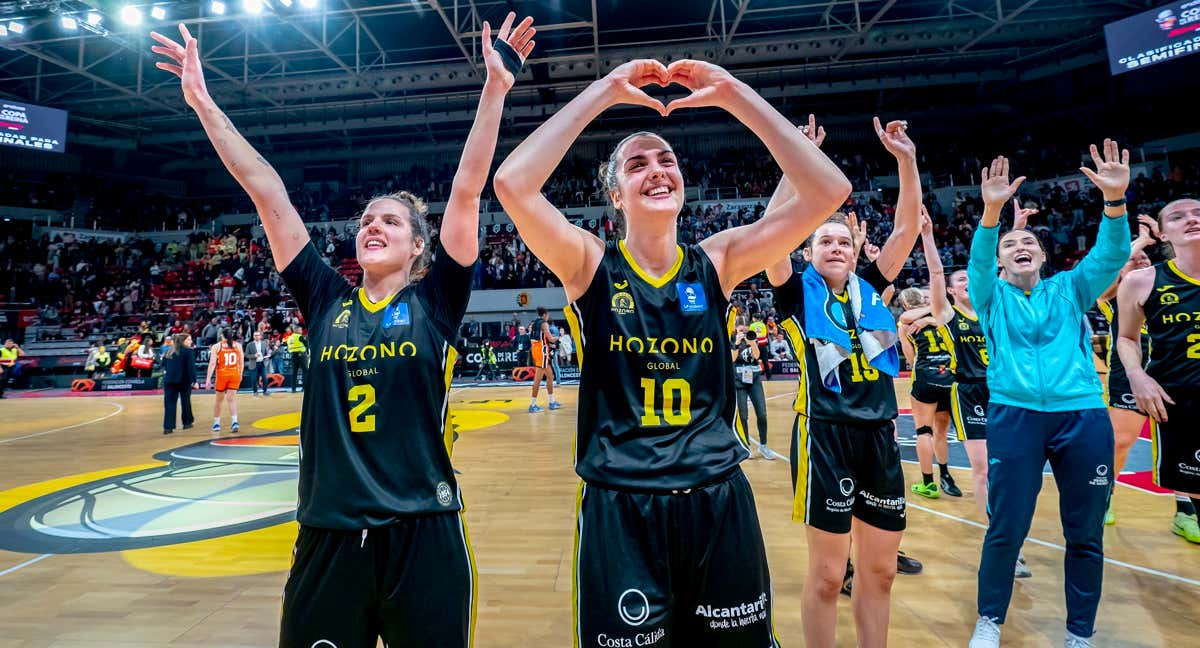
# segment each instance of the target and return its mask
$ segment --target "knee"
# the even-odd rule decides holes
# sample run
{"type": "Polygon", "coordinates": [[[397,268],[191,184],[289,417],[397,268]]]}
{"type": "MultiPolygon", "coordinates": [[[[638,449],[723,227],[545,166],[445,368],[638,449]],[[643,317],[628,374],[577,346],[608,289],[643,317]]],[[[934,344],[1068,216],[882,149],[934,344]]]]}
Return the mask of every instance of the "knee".
{"type": "Polygon", "coordinates": [[[873,561],[869,564],[856,564],[854,588],[863,589],[879,593],[885,593],[890,592],[897,573],[896,561],[890,559],[886,561],[873,561]]]}
{"type": "Polygon", "coordinates": [[[1133,437],[1121,435],[1116,436],[1114,445],[1116,453],[1126,453],[1130,451],[1137,439],[1137,437],[1133,437]]]}
{"type": "Polygon", "coordinates": [[[988,468],[986,463],[982,462],[978,462],[978,465],[972,463],[972,477],[975,483],[986,487],[988,478],[988,468]]]}
{"type": "Polygon", "coordinates": [[[839,595],[842,586],[845,573],[832,570],[819,570],[806,575],[804,589],[810,596],[823,601],[835,601],[839,595]]]}

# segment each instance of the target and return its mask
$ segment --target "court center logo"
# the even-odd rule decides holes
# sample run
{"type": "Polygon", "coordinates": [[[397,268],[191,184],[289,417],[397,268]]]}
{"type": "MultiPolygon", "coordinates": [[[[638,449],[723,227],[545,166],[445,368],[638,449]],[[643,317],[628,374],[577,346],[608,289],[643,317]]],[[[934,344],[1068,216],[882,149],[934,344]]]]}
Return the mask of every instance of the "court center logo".
{"type": "Polygon", "coordinates": [[[841,479],[839,482],[839,490],[843,496],[850,496],[854,490],[855,483],[852,478],[847,477],[841,479]]]}
{"type": "Polygon", "coordinates": [[[622,593],[618,601],[618,613],[623,622],[631,626],[639,626],[647,620],[650,614],[648,598],[641,590],[631,588],[622,593]]]}

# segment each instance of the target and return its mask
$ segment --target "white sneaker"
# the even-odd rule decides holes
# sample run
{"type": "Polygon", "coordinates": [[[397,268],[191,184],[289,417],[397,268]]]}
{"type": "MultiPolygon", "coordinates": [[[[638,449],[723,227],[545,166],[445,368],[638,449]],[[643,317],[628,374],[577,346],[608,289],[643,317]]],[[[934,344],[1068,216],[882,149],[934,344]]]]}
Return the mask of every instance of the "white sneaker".
{"type": "Polygon", "coordinates": [[[1018,559],[1014,567],[1014,578],[1020,578],[1020,579],[1032,577],[1032,573],[1026,564],[1026,560],[1023,554],[1019,554],[1018,559]]]}
{"type": "Polygon", "coordinates": [[[994,622],[991,618],[985,617],[980,617],[977,621],[974,633],[969,643],[969,648],[999,648],[1001,630],[999,625],[994,622]]]}
{"type": "Polygon", "coordinates": [[[1064,643],[1064,648],[1092,648],[1092,643],[1090,638],[1079,637],[1067,630],[1064,643]]]}
{"type": "Polygon", "coordinates": [[[772,450],[765,444],[760,444],[758,449],[761,457],[768,460],[774,460],[777,454],[772,450]]]}

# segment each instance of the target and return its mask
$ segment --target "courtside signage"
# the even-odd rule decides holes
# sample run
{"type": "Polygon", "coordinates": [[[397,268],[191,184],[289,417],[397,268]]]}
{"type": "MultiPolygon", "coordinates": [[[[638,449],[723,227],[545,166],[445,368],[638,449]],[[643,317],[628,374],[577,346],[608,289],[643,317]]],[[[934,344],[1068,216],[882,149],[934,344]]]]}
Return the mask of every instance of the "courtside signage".
{"type": "Polygon", "coordinates": [[[1179,0],[1107,25],[1105,30],[1111,74],[1115,75],[1170,60],[1200,51],[1200,0],[1179,0]]]}

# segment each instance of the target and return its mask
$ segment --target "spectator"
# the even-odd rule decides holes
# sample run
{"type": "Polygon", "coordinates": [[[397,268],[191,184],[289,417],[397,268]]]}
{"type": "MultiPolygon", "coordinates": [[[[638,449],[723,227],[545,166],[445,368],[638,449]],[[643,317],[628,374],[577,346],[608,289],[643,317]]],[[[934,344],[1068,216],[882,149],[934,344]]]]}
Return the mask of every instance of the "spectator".
{"type": "Polygon", "coordinates": [[[177,334],[171,337],[171,343],[163,358],[164,375],[163,379],[164,399],[164,412],[163,435],[174,433],[176,418],[177,401],[181,408],[183,430],[193,428],[194,418],[191,401],[191,392],[197,381],[196,365],[192,336],[188,334],[177,334]]]}
{"type": "Polygon", "coordinates": [[[263,396],[269,396],[267,372],[268,363],[271,356],[271,352],[260,331],[255,331],[251,341],[246,348],[245,357],[246,365],[252,381],[252,394],[258,397],[258,387],[261,381],[263,396]]]}

